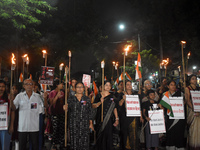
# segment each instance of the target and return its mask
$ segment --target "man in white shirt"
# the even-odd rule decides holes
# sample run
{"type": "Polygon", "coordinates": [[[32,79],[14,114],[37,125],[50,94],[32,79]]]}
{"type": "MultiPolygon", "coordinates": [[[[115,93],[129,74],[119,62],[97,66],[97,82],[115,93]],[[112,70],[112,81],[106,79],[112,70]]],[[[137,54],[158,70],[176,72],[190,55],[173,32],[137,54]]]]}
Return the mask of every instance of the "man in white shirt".
{"type": "Polygon", "coordinates": [[[19,149],[21,150],[25,150],[26,148],[27,140],[27,136],[29,136],[32,143],[32,146],[33,150],[38,150],[39,148],[39,123],[39,114],[41,113],[39,108],[43,107],[42,100],[39,94],[33,92],[33,81],[30,79],[26,79],[24,82],[23,86],[25,90],[24,92],[19,93],[13,101],[11,101],[11,104],[12,110],[17,110],[15,109],[19,108],[19,119],[18,123],[19,141],[19,149]]]}

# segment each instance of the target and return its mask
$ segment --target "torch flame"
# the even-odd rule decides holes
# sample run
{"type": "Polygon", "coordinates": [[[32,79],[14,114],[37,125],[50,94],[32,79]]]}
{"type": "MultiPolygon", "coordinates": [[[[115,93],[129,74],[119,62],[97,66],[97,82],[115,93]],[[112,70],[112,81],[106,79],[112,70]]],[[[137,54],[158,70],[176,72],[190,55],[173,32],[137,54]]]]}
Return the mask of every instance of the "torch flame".
{"type": "Polygon", "coordinates": [[[42,50],[42,53],[46,54],[47,53],[46,50],[42,50]]]}
{"type": "Polygon", "coordinates": [[[24,58],[28,56],[29,55],[25,54],[21,57],[25,57],[24,58]]]}
{"type": "Polygon", "coordinates": [[[124,49],[126,52],[130,50],[128,49],[133,46],[131,45],[129,45],[124,49]]]}
{"type": "Polygon", "coordinates": [[[189,52],[188,55],[189,56],[192,54],[189,52]]]}
{"type": "Polygon", "coordinates": [[[15,59],[16,61],[15,55],[12,53],[11,63],[14,64],[16,64],[15,59]]]}
{"type": "Polygon", "coordinates": [[[181,41],[182,44],[186,44],[186,41],[181,41]]]}
{"type": "Polygon", "coordinates": [[[60,65],[61,67],[64,66],[64,63],[61,63],[60,65]]]}

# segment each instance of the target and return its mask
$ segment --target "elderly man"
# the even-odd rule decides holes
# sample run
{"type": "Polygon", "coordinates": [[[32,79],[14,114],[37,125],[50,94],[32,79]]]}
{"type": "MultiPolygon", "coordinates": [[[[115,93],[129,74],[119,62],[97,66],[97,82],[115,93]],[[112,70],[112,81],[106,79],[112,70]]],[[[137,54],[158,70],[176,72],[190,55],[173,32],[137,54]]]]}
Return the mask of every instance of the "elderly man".
{"type": "Polygon", "coordinates": [[[33,92],[33,81],[30,79],[26,79],[23,84],[25,91],[18,94],[16,97],[11,103],[12,110],[17,110],[15,109],[19,108],[19,120],[18,124],[19,140],[19,149],[21,150],[26,150],[27,136],[29,136],[33,146],[32,145],[33,150],[38,150],[39,148],[39,114],[41,113],[39,108],[43,107],[42,100],[39,94],[33,92]]]}

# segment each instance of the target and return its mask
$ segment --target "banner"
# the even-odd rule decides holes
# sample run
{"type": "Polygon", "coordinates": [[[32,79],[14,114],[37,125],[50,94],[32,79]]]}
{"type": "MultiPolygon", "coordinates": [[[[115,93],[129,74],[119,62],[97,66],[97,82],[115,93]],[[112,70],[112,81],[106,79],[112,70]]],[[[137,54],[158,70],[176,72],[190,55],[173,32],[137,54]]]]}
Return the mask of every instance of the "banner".
{"type": "Polygon", "coordinates": [[[1,104],[0,107],[0,130],[7,130],[8,128],[8,103],[3,103],[5,104],[1,104]]]}
{"type": "Polygon", "coordinates": [[[169,119],[185,119],[184,108],[183,97],[169,97],[171,108],[172,106],[172,112],[173,110],[174,117],[169,116],[169,119]]]}
{"type": "Polygon", "coordinates": [[[82,83],[83,81],[84,86],[88,87],[89,89],[90,87],[91,79],[91,75],[83,74],[82,83]]]}
{"type": "Polygon", "coordinates": [[[149,117],[150,118],[152,119],[149,121],[150,129],[151,134],[166,133],[165,123],[164,116],[162,108],[161,110],[148,111],[149,117]]]}
{"type": "Polygon", "coordinates": [[[193,109],[194,107],[194,112],[200,112],[200,91],[190,91],[192,99],[193,109]]]}
{"type": "Polygon", "coordinates": [[[140,103],[138,95],[126,95],[126,116],[129,117],[139,117],[141,116],[140,103]]]}
{"type": "Polygon", "coordinates": [[[42,66],[41,69],[42,67],[42,72],[40,80],[40,84],[53,85],[54,77],[54,72],[55,68],[53,67],[48,67],[42,66]]]}

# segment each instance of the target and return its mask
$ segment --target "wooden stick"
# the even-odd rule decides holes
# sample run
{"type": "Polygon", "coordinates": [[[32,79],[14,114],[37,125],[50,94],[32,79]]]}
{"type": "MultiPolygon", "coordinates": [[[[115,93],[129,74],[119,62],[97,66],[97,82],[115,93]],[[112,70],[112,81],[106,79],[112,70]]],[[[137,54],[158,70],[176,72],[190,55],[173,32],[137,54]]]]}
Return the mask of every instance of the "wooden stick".
{"type": "Polygon", "coordinates": [[[123,81],[124,91],[125,93],[125,53],[124,51],[124,56],[123,69],[123,81]]]}
{"type": "MultiPolygon", "coordinates": [[[[102,68],[102,94],[104,91],[104,68],[102,68]]],[[[103,107],[104,107],[102,102],[102,109],[101,113],[102,111],[101,118],[101,122],[103,122],[103,107]]]]}
{"type": "MultiPolygon", "coordinates": [[[[67,110],[65,110],[65,146],[67,149],[67,110]]],[[[65,106],[67,103],[67,91],[68,93],[67,88],[67,67],[65,67],[66,76],[65,83],[65,106]]]]}

